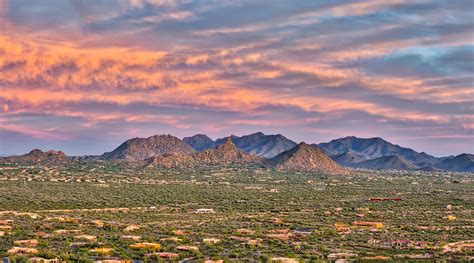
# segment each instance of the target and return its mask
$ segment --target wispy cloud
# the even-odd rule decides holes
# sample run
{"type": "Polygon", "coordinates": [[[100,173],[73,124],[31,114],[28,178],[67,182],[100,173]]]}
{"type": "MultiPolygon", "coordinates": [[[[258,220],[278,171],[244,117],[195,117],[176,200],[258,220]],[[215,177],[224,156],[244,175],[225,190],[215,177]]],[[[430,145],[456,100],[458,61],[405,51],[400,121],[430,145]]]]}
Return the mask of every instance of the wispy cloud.
{"type": "Polygon", "coordinates": [[[245,133],[258,131],[283,133],[294,139],[317,142],[347,135],[378,136],[440,155],[471,151],[474,140],[474,90],[472,86],[474,73],[472,35],[474,31],[471,1],[322,1],[190,1],[186,0],[56,1],[46,4],[39,1],[4,1],[0,2],[0,102],[2,114],[2,137],[9,138],[27,137],[31,139],[18,141],[23,147],[4,146],[1,151],[17,154],[29,147],[50,145],[62,147],[70,154],[101,153],[130,136],[145,136],[157,133],[171,133],[183,136],[196,132],[204,132],[216,137],[232,133],[245,133]],[[90,140],[89,148],[76,146],[90,140]]]}

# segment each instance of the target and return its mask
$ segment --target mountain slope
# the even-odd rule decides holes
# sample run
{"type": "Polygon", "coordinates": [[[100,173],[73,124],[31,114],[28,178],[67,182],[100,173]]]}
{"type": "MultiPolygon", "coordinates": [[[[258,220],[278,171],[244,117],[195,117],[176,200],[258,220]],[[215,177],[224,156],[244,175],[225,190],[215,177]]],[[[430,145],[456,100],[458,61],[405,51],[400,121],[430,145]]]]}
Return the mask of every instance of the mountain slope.
{"type": "Polygon", "coordinates": [[[420,167],[407,160],[402,157],[395,155],[389,156],[384,156],[354,164],[353,166],[359,168],[371,169],[386,170],[415,170],[420,168],[420,167]]]}
{"type": "Polygon", "coordinates": [[[427,166],[417,169],[417,171],[432,172],[442,172],[443,170],[437,167],[433,166],[427,166]]]}
{"type": "Polygon", "coordinates": [[[364,160],[363,156],[358,155],[352,152],[348,152],[344,153],[331,156],[330,157],[339,164],[343,166],[351,167],[351,166],[364,160]]]}
{"type": "Polygon", "coordinates": [[[66,156],[64,152],[60,151],[56,151],[52,150],[45,152],[39,149],[34,149],[26,154],[20,156],[16,156],[6,157],[0,158],[0,162],[6,162],[29,163],[55,163],[68,161],[71,159],[66,156]]]}
{"type": "Polygon", "coordinates": [[[216,140],[215,145],[219,145],[223,143],[229,137],[237,147],[239,149],[247,153],[255,154],[258,156],[266,158],[271,158],[279,154],[296,146],[296,142],[293,141],[279,134],[275,135],[266,135],[260,132],[255,133],[239,137],[234,135],[216,140]]]}
{"type": "Polygon", "coordinates": [[[303,171],[324,173],[331,174],[344,174],[348,172],[341,167],[320,149],[305,143],[301,143],[291,149],[284,152],[267,161],[266,165],[280,170],[303,171]]]}
{"type": "Polygon", "coordinates": [[[146,138],[135,138],[128,140],[120,145],[120,146],[111,152],[104,153],[100,159],[109,160],[140,161],[158,155],[177,153],[189,154],[195,152],[191,147],[176,137],[169,135],[157,135],[146,138]]]}
{"type": "Polygon", "coordinates": [[[208,149],[214,148],[215,146],[215,142],[210,138],[206,135],[202,134],[197,134],[195,135],[190,137],[186,137],[182,140],[189,145],[194,149],[197,151],[202,151],[208,149]]]}
{"type": "Polygon", "coordinates": [[[147,166],[159,166],[168,168],[179,167],[189,167],[203,165],[216,165],[236,163],[260,163],[261,159],[254,155],[248,154],[239,150],[235,145],[229,137],[224,143],[213,149],[208,149],[204,151],[191,154],[175,153],[156,156],[147,160],[147,166]]]}
{"type": "MultiPolygon", "coordinates": [[[[357,162],[373,159],[386,156],[399,156],[411,162],[420,167],[435,165],[439,163],[438,159],[425,153],[419,153],[411,149],[395,145],[380,138],[359,138],[351,136],[352,137],[347,137],[333,140],[327,143],[323,143],[316,145],[318,146],[329,155],[333,157],[346,153],[351,153],[358,156],[356,163],[357,162]]],[[[349,165],[355,164],[353,162],[349,165]]]]}
{"type": "Polygon", "coordinates": [[[474,155],[472,154],[467,154],[465,153],[451,158],[447,158],[440,163],[439,167],[442,169],[459,172],[474,172],[474,155]]]}

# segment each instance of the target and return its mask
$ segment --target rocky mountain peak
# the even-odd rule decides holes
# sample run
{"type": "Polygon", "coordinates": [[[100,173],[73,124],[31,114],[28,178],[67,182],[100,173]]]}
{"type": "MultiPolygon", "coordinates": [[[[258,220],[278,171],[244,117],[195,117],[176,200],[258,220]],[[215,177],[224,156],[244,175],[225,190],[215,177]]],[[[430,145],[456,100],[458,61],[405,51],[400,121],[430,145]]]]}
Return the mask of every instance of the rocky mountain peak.
{"type": "Polygon", "coordinates": [[[158,155],[173,153],[184,153],[189,154],[195,151],[187,144],[178,138],[169,134],[167,135],[156,135],[145,138],[135,138],[128,140],[120,145],[120,146],[111,152],[104,153],[101,157],[106,160],[115,160],[140,161],[158,155]]]}
{"type": "Polygon", "coordinates": [[[44,153],[43,151],[37,148],[36,148],[32,150],[26,155],[36,156],[43,155],[44,153]]]}
{"type": "Polygon", "coordinates": [[[174,167],[187,167],[205,165],[219,165],[233,163],[259,163],[262,161],[259,157],[242,152],[237,147],[232,141],[231,137],[229,137],[220,145],[215,148],[191,154],[167,154],[154,157],[147,162],[149,166],[161,166],[169,168],[174,167]]]}
{"type": "Polygon", "coordinates": [[[267,166],[273,167],[279,170],[290,170],[325,173],[332,174],[345,174],[348,172],[341,167],[320,149],[302,142],[293,148],[278,155],[267,162],[267,166]]]}

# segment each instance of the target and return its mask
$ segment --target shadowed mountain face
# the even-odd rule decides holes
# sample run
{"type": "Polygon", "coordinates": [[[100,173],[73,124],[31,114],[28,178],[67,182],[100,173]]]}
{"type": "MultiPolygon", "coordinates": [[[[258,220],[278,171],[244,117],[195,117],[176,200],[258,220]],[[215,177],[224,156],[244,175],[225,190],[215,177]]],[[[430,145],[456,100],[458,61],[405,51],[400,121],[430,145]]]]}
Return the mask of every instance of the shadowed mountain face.
{"type": "Polygon", "coordinates": [[[305,171],[332,174],[345,174],[348,172],[340,166],[319,148],[303,143],[301,143],[293,148],[278,155],[270,160],[266,161],[266,165],[280,170],[305,171]]]}
{"type": "Polygon", "coordinates": [[[215,146],[215,142],[210,138],[206,135],[202,134],[198,134],[193,136],[183,138],[183,141],[189,145],[194,149],[197,151],[202,151],[208,149],[214,148],[215,146]]]}
{"type": "Polygon", "coordinates": [[[128,140],[111,152],[104,153],[100,159],[109,160],[141,161],[157,155],[161,155],[175,153],[189,154],[195,152],[190,146],[176,137],[169,135],[157,135],[146,138],[135,138],[128,140]]]}
{"type": "MultiPolygon", "coordinates": [[[[241,137],[232,135],[231,136],[218,139],[212,144],[201,135],[196,135],[192,137],[187,137],[185,141],[195,149],[200,151],[218,146],[224,143],[229,137],[235,145],[242,151],[262,157],[267,158],[272,158],[280,153],[290,149],[297,145],[295,142],[279,134],[277,135],[266,135],[260,132],[258,132],[253,134],[242,136],[241,137]]],[[[206,135],[205,137],[209,139],[206,135]]]]}
{"type": "Polygon", "coordinates": [[[222,162],[226,163],[242,161],[249,159],[250,155],[240,151],[229,137],[224,143],[218,146],[214,149],[210,149],[196,154],[199,160],[203,161],[207,163],[218,163],[222,162]]]}
{"type": "Polygon", "coordinates": [[[389,156],[385,156],[373,159],[360,162],[353,165],[354,167],[361,168],[369,169],[386,170],[415,170],[420,168],[411,162],[407,160],[402,157],[394,155],[389,156]]]}
{"type": "Polygon", "coordinates": [[[339,164],[343,166],[347,166],[348,167],[353,166],[353,165],[362,161],[364,161],[364,159],[362,156],[355,154],[351,152],[348,152],[344,153],[331,156],[331,158],[339,164]]]}
{"type": "Polygon", "coordinates": [[[149,166],[159,166],[168,168],[179,167],[188,167],[204,165],[215,165],[237,163],[261,163],[261,159],[257,156],[240,151],[235,145],[229,137],[224,143],[213,149],[208,149],[201,152],[191,154],[175,153],[156,156],[146,161],[149,166]]]}
{"type": "Polygon", "coordinates": [[[0,161],[5,162],[31,163],[44,163],[42,162],[51,163],[70,161],[69,157],[66,156],[64,152],[51,150],[46,152],[38,149],[34,149],[26,154],[19,156],[15,156],[0,158],[0,161]]]}
{"type": "MultiPolygon", "coordinates": [[[[318,146],[329,155],[337,160],[341,160],[340,164],[351,166],[359,162],[387,156],[398,156],[414,164],[415,166],[422,167],[439,164],[439,160],[437,158],[425,153],[419,153],[411,149],[395,145],[380,138],[371,138],[367,139],[354,137],[347,137],[333,140],[328,143],[323,143],[316,145],[318,146]],[[340,156],[345,153],[350,153],[350,157],[344,156],[340,156]]],[[[389,159],[380,159],[384,161],[389,159]]]]}
{"type": "Polygon", "coordinates": [[[459,172],[474,172],[474,155],[472,154],[460,154],[460,155],[453,157],[444,159],[439,166],[441,168],[445,170],[447,170],[459,172]]]}

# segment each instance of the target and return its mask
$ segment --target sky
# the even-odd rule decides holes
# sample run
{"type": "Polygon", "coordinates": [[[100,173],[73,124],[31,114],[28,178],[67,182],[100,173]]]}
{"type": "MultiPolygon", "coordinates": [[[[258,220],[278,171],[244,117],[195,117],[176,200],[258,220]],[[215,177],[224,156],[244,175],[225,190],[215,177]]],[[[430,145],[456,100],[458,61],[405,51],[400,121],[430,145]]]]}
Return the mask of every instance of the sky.
{"type": "Polygon", "coordinates": [[[359,1],[315,0],[199,0],[0,0],[0,155],[24,154],[34,148],[63,150],[67,155],[100,154],[113,149],[127,139],[169,133],[181,138],[202,132],[214,139],[232,134],[241,135],[261,131],[267,134],[281,134],[298,142],[318,143],[345,136],[380,137],[397,144],[437,156],[474,152],[474,4],[473,0],[431,1],[403,0],[363,0],[359,1]]]}

